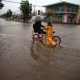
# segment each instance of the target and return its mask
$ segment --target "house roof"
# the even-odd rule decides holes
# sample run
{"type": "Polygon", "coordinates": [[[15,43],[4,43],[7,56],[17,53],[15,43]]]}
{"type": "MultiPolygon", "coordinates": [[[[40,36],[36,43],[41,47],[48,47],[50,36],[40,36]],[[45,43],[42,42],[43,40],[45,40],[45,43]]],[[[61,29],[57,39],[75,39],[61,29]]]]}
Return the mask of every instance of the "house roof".
{"type": "Polygon", "coordinates": [[[77,4],[72,3],[64,1],[60,2],[58,2],[56,3],[43,6],[43,7],[47,7],[55,5],[63,4],[67,4],[75,6],[79,6],[78,7],[80,6],[77,4]]]}

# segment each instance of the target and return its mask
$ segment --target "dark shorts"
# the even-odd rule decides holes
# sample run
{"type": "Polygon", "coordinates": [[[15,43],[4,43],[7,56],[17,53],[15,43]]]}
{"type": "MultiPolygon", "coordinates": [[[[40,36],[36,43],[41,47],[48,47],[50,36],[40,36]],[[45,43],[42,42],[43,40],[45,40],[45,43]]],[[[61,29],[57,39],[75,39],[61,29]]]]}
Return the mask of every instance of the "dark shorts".
{"type": "Polygon", "coordinates": [[[40,34],[43,33],[41,34],[46,34],[46,32],[41,29],[37,30],[34,30],[35,34],[36,32],[40,34]]]}

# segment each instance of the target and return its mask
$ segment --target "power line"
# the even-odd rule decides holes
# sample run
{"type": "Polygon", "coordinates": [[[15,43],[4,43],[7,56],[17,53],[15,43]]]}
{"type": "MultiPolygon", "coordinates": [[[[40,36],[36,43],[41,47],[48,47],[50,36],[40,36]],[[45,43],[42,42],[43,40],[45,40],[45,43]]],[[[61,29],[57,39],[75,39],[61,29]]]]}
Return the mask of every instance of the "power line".
{"type": "MultiPolygon", "coordinates": [[[[20,4],[22,3],[16,2],[5,0],[1,0],[7,2],[16,3],[20,4]]],[[[34,6],[42,7],[43,6],[35,5],[31,5],[34,6]]]]}
{"type": "Polygon", "coordinates": [[[7,2],[16,3],[21,4],[18,2],[8,1],[6,0],[1,0],[7,2]]]}
{"type": "MultiPolygon", "coordinates": [[[[18,2],[15,2],[7,0],[1,0],[3,1],[13,3],[22,4],[18,2]]],[[[41,7],[43,6],[35,5],[31,5],[34,7],[34,11],[35,11],[35,7],[41,7]]]]}

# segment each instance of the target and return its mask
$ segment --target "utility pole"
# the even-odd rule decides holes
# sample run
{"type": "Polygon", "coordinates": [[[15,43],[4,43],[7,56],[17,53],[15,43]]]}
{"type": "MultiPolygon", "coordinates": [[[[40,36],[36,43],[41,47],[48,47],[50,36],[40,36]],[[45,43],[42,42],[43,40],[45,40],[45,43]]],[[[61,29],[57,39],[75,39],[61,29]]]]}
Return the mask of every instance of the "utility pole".
{"type": "Polygon", "coordinates": [[[37,6],[33,5],[34,9],[34,14],[35,12],[35,7],[37,6]]]}
{"type": "Polygon", "coordinates": [[[35,9],[36,5],[32,5],[33,7],[33,15],[37,14],[36,13],[35,9]]]}
{"type": "Polygon", "coordinates": [[[35,5],[33,5],[34,7],[34,13],[35,11],[35,5]]]}

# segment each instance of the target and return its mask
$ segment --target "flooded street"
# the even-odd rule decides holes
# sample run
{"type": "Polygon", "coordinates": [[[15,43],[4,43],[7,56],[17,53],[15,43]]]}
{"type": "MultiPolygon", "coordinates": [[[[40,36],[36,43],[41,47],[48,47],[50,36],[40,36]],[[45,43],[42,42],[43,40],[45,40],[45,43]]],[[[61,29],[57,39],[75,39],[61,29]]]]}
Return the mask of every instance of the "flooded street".
{"type": "Polygon", "coordinates": [[[11,21],[7,21],[3,19],[0,19],[0,80],[80,80],[80,49],[79,51],[80,45],[80,25],[76,25],[62,24],[54,24],[55,32],[56,30],[56,35],[60,36],[60,37],[62,41],[61,46],[63,47],[58,46],[55,48],[48,48],[41,44],[36,44],[32,43],[32,37],[31,39],[32,31],[32,24],[30,23],[26,24],[28,23],[17,22],[11,21]]]}
{"type": "Polygon", "coordinates": [[[66,47],[77,49],[80,49],[80,35],[79,37],[80,33],[80,25],[76,25],[72,24],[74,25],[65,24],[59,25],[61,24],[54,24],[54,27],[56,31],[56,34],[60,36],[62,41],[62,45],[66,47]]]}

